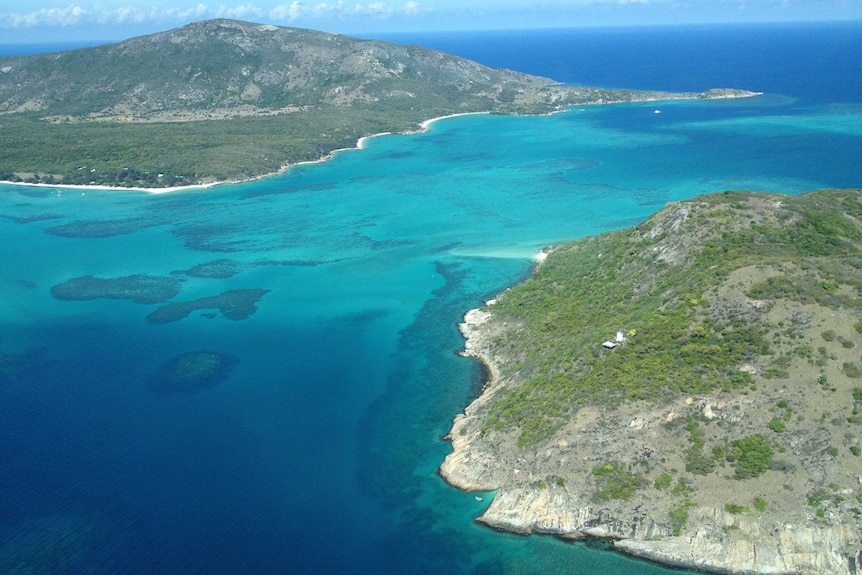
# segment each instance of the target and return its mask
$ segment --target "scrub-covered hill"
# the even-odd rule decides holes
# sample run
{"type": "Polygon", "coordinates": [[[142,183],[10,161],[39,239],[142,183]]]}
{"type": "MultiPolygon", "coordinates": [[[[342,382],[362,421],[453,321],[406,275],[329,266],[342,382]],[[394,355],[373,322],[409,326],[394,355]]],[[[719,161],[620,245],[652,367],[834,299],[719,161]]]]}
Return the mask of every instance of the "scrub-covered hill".
{"type": "Polygon", "coordinates": [[[543,113],[579,104],[704,97],[732,97],[752,94],[735,90],[714,90],[699,94],[674,94],[561,86],[549,79],[488,67],[439,51],[308,30],[219,19],[194,23],[182,28],[107,45],[53,54],[0,58],[0,179],[82,184],[93,183],[132,186],[163,186],[249,178],[271,173],[295,162],[319,159],[335,149],[354,146],[359,137],[386,132],[416,130],[422,121],[445,115],[470,112],[543,113]]]}
{"type": "Polygon", "coordinates": [[[498,491],[480,521],[508,531],[551,533],[566,537],[596,536],[614,539],[616,549],[673,565],[727,573],[856,574],[862,548],[859,525],[862,505],[862,190],[828,190],[796,196],[735,192],[709,195],[671,204],[635,228],[592,237],[554,248],[532,277],[465,318],[466,354],[481,357],[493,376],[483,394],[456,419],[451,434],[454,450],[440,470],[451,483],[468,490],[498,491]]]}

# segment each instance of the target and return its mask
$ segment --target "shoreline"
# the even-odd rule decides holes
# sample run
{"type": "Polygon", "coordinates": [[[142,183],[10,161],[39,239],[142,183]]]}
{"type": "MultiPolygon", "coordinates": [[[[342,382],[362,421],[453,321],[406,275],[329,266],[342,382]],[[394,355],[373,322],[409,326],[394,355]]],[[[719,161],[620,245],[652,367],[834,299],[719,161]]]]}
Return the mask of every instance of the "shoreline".
{"type": "Polygon", "coordinates": [[[489,346],[498,328],[489,309],[497,302],[493,298],[480,307],[467,311],[458,327],[465,339],[464,348],[458,355],[473,358],[482,364],[487,375],[481,392],[455,417],[445,438],[453,448],[438,468],[438,475],[451,486],[467,493],[486,493],[491,503],[473,520],[494,530],[525,536],[536,535],[551,536],[563,541],[601,540],[608,543],[610,551],[658,566],[702,573],[721,573],[729,575],[812,573],[835,575],[852,575],[857,572],[834,550],[858,540],[858,532],[850,526],[834,525],[821,527],[795,523],[760,522],[760,518],[733,514],[725,508],[696,505],[686,507],[690,523],[698,527],[679,536],[668,533],[649,516],[636,510],[628,514],[610,504],[596,505],[586,497],[579,486],[549,484],[543,488],[535,488],[535,482],[544,479],[529,469],[530,463],[519,459],[514,474],[529,475],[528,483],[514,485],[502,478],[511,471],[512,462],[500,462],[497,453],[474,446],[479,434],[473,424],[486,404],[506,385],[489,346]],[[820,569],[798,571],[796,562],[807,568],[820,564],[820,569]],[[739,533],[737,537],[726,537],[729,532],[739,533]]]}
{"type": "MultiPolygon", "coordinates": [[[[435,122],[456,117],[475,115],[490,115],[493,111],[479,111],[457,113],[434,117],[420,122],[418,130],[408,130],[401,132],[381,132],[359,137],[355,145],[351,147],[333,149],[316,160],[307,160],[286,164],[276,171],[245,179],[219,181],[161,188],[143,187],[129,187],[102,185],[65,184],[54,184],[19,182],[0,180],[0,184],[17,186],[50,187],[59,189],[141,191],[152,194],[162,194],[183,191],[206,189],[221,185],[230,185],[258,181],[283,174],[298,166],[323,163],[331,159],[339,152],[364,149],[368,140],[380,136],[397,134],[402,135],[410,135],[427,132],[435,122]]],[[[763,95],[763,92],[754,92],[739,90],[714,89],[699,93],[684,93],[678,94],[662,93],[658,97],[639,100],[609,101],[590,102],[549,111],[541,115],[548,116],[568,112],[577,107],[626,103],[651,102],[699,99],[724,99],[745,98],[763,95]]]]}
{"type": "MultiPolygon", "coordinates": [[[[772,487],[773,478],[749,478],[744,481],[760,482],[760,486],[732,487],[732,492],[716,490],[717,496],[697,499],[689,493],[684,501],[670,492],[665,501],[653,495],[629,505],[627,498],[609,497],[596,501],[592,488],[598,464],[617,466],[620,451],[641,453],[640,458],[663,462],[669,452],[659,450],[652,438],[669,434],[668,423],[692,417],[741,425],[735,415],[754,408],[747,398],[729,399],[710,394],[684,395],[655,405],[635,402],[619,410],[587,405],[577,411],[555,439],[529,450],[522,450],[513,436],[487,430],[488,408],[515,381],[512,364],[523,357],[507,357],[503,333],[517,333],[519,326],[511,318],[495,317],[496,298],[466,312],[458,326],[465,339],[460,355],[477,359],[485,368],[486,378],[480,392],[454,417],[446,437],[452,449],[438,468],[438,474],[450,485],[465,492],[481,492],[488,504],[474,521],[499,531],[523,535],[548,535],[564,540],[602,539],[615,552],[661,566],[703,572],[742,575],[756,573],[854,575],[862,555],[858,547],[859,531],[856,524],[811,522],[809,507],[784,509],[770,500],[770,508],[736,511],[727,507],[738,497],[764,496],[772,487]],[[685,512],[685,518],[677,532],[672,531],[673,515],[685,512]],[[575,474],[555,475],[561,469],[577,469],[575,474]]],[[[536,271],[554,247],[548,247],[536,253],[536,271]]],[[[803,492],[799,485],[786,479],[785,490],[803,492]]]]}
{"type": "Polygon", "coordinates": [[[433,123],[446,119],[463,116],[488,114],[492,112],[465,112],[435,117],[422,121],[418,130],[399,132],[381,132],[359,137],[354,147],[337,148],[314,160],[306,160],[287,164],[278,170],[259,176],[242,180],[230,180],[161,188],[129,187],[103,185],[95,184],[91,185],[79,184],[56,184],[21,182],[16,182],[5,180],[0,180],[0,184],[15,186],[42,187],[60,189],[83,190],[81,191],[94,190],[132,192],[138,191],[156,195],[176,192],[209,189],[217,186],[238,184],[262,180],[286,173],[291,169],[299,166],[320,164],[330,160],[338,153],[365,149],[368,141],[373,138],[389,135],[412,135],[427,132],[433,123]]]}

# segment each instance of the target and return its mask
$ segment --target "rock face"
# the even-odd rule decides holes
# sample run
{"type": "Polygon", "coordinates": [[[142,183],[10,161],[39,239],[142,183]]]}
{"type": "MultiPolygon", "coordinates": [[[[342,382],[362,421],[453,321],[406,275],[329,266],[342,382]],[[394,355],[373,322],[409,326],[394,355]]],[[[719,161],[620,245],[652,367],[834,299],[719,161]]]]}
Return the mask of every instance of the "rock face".
{"type": "MultiPolygon", "coordinates": [[[[795,351],[808,341],[812,347],[842,338],[841,350],[821,361],[779,359],[788,375],[762,377],[777,356],[787,358],[782,337],[773,338],[771,352],[736,367],[754,381],[745,391],[666,395],[662,401],[591,402],[575,404],[550,437],[525,444],[514,430],[489,423],[499,412],[494,409],[524,382],[521,372],[531,359],[505,343],[531,337],[528,323],[496,308],[509,297],[508,291],[482,309],[469,311],[460,327],[466,339],[464,354],[488,364],[490,378],[481,396],[456,416],[450,433],[453,451],[440,466],[440,474],[454,486],[470,491],[496,491],[494,499],[478,521],[498,529],[522,534],[541,533],[567,538],[597,537],[611,539],[616,550],[667,565],[716,573],[759,574],[853,575],[862,571],[862,532],[859,525],[862,477],[855,427],[857,408],[851,400],[845,417],[842,397],[862,397],[862,391],[847,370],[862,343],[862,322],[856,302],[833,307],[777,299],[745,297],[776,272],[768,267],[753,269],[749,260],[730,270],[724,280],[706,289],[710,299],[709,313],[718,321],[730,316],[757,325],[793,324],[795,351]],[[735,437],[758,437],[775,448],[773,465],[750,475],[740,471],[738,457],[745,457],[735,437]],[[843,366],[840,373],[830,367],[832,361],[843,366]]],[[[796,198],[806,206],[800,213],[774,195],[734,196],[724,201],[693,201],[671,205],[630,236],[636,245],[647,238],[647,250],[663,269],[693,264],[700,248],[709,245],[710,213],[715,208],[722,213],[724,236],[741,221],[763,223],[760,210],[772,209],[777,220],[787,227],[797,213],[809,214],[809,199],[823,208],[822,197],[796,198]],[[726,218],[730,201],[740,210],[741,219],[726,218]]],[[[837,221],[860,225],[845,202],[837,221]]],[[[625,341],[611,353],[635,353],[625,341]]],[[[845,198],[857,206],[859,193],[852,191],[845,198]]],[[[858,242],[862,235],[854,230],[848,234],[858,242]]],[[[613,261],[615,270],[628,264],[613,261]]],[[[801,285],[805,275],[792,276],[801,285]]],[[[536,288],[524,287],[535,298],[536,288]]]]}
{"type": "MultiPolygon", "coordinates": [[[[633,556],[680,568],[731,574],[756,574],[857,575],[862,564],[862,535],[855,525],[826,526],[769,522],[733,514],[714,507],[689,508],[686,534],[673,536],[667,526],[656,522],[646,512],[614,506],[596,505],[587,492],[579,487],[548,482],[541,488],[535,483],[542,474],[518,467],[503,469],[497,457],[470,429],[478,411],[500,387],[492,385],[461,414],[457,415],[450,434],[453,450],[440,467],[440,473],[451,485],[467,491],[498,491],[478,521],[496,529],[525,535],[535,533],[554,535],[569,539],[588,537],[613,539],[615,549],[633,556]]],[[[466,353],[488,363],[482,351],[490,334],[482,327],[488,325],[490,314],[482,310],[470,310],[460,327],[467,338],[466,353]]]]}

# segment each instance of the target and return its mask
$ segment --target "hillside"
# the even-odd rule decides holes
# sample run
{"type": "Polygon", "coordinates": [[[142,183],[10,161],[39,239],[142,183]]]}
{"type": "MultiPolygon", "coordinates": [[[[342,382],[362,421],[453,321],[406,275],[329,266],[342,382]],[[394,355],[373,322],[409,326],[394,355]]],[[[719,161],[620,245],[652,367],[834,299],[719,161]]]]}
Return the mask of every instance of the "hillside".
{"type": "Polygon", "coordinates": [[[451,483],[467,490],[498,491],[480,521],[507,531],[552,533],[563,537],[608,536],[619,550],[674,565],[724,573],[858,573],[862,499],[862,190],[829,190],[797,196],[727,192],[671,204],[635,228],[588,238],[554,248],[532,277],[481,309],[470,312],[465,320],[466,352],[488,363],[492,377],[483,394],[456,419],[451,434],[454,450],[440,470],[451,483]]]}
{"type": "Polygon", "coordinates": [[[335,149],[354,146],[359,137],[387,131],[415,131],[423,120],[450,114],[472,112],[543,113],[579,104],[679,98],[751,96],[750,92],[719,90],[699,94],[675,94],[561,86],[549,79],[488,67],[438,51],[307,30],[226,20],[211,20],[119,43],[53,54],[0,59],[0,179],[69,183],[162,186],[258,177],[297,162],[319,159],[335,149]]]}

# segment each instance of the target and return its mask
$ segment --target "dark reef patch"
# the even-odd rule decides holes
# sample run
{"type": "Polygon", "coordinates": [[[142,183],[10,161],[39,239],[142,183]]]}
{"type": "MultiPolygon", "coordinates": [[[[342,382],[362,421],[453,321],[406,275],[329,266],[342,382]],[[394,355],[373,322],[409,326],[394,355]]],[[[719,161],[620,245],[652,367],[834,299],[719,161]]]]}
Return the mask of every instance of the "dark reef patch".
{"type": "Polygon", "coordinates": [[[336,188],[337,184],[334,182],[325,182],[323,183],[300,186],[295,186],[284,188],[262,190],[249,193],[242,196],[242,199],[251,199],[264,196],[275,195],[288,194],[306,191],[322,191],[336,188]]]}
{"type": "Polygon", "coordinates": [[[246,264],[232,260],[220,259],[211,262],[200,264],[186,270],[180,270],[173,273],[184,274],[193,277],[199,278],[216,279],[227,279],[244,271],[248,268],[246,264]]]}
{"type": "Polygon", "coordinates": [[[91,520],[82,517],[68,516],[54,516],[50,517],[34,519],[17,524],[13,532],[3,539],[0,549],[0,572],[9,574],[58,575],[81,573],[88,572],[87,561],[91,559],[99,540],[105,534],[91,520]]]}
{"type": "Polygon", "coordinates": [[[50,196],[52,192],[47,189],[43,188],[38,188],[24,187],[17,190],[17,194],[30,198],[46,198],[50,196]]]}
{"type": "Polygon", "coordinates": [[[22,352],[0,352],[0,382],[13,379],[45,362],[45,347],[32,347],[22,352]]]}
{"type": "Polygon", "coordinates": [[[137,219],[120,219],[118,220],[81,220],[58,226],[47,228],[45,233],[71,238],[103,238],[129,234],[144,230],[152,225],[137,219]]]}
{"type": "Polygon", "coordinates": [[[261,262],[255,265],[262,266],[271,265],[286,266],[313,267],[318,265],[323,262],[312,260],[285,260],[283,261],[271,261],[261,262]]]}
{"type": "Polygon", "coordinates": [[[528,171],[538,169],[557,176],[562,176],[569,172],[574,172],[590,170],[599,166],[599,162],[595,160],[586,158],[562,158],[545,161],[525,164],[517,167],[520,171],[528,171]]]}
{"type": "Polygon", "coordinates": [[[154,276],[136,274],[136,275],[107,279],[88,276],[71,279],[52,287],[51,292],[54,297],[60,300],[125,299],[138,303],[147,304],[161,303],[176,297],[181,291],[182,279],[174,277],[154,276]]]}
{"type": "Polygon", "coordinates": [[[239,289],[224,292],[218,295],[206,297],[191,301],[170,303],[159,308],[147,316],[147,321],[153,324],[162,324],[180,320],[186,317],[193,312],[199,310],[218,309],[224,317],[231,320],[240,320],[248,318],[257,311],[256,301],[271,291],[264,289],[239,289]]]}
{"type": "Polygon", "coordinates": [[[16,223],[25,224],[34,222],[50,220],[63,218],[64,216],[57,214],[46,214],[23,217],[13,216],[0,214],[0,218],[9,219],[16,223]]]}
{"type": "Polygon", "coordinates": [[[227,379],[238,361],[232,354],[207,351],[195,351],[177,355],[161,365],[159,369],[150,380],[149,387],[153,391],[163,393],[192,393],[212,388],[227,379]]]}
{"type": "Polygon", "coordinates": [[[268,266],[285,266],[312,267],[337,260],[324,261],[310,260],[265,260],[248,263],[225,259],[221,259],[197,265],[185,270],[178,270],[171,273],[206,279],[226,279],[254,268],[268,266]]]}
{"type": "Polygon", "coordinates": [[[247,237],[247,231],[239,224],[230,224],[207,222],[199,222],[190,224],[180,228],[174,229],[171,232],[174,236],[181,240],[187,248],[197,251],[225,253],[233,253],[245,251],[253,251],[257,247],[254,241],[247,237]]]}

